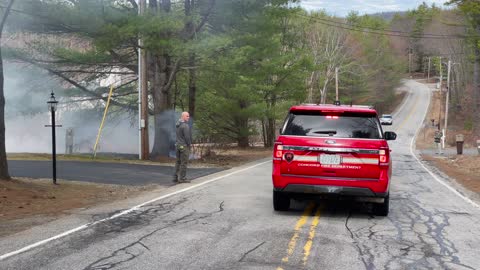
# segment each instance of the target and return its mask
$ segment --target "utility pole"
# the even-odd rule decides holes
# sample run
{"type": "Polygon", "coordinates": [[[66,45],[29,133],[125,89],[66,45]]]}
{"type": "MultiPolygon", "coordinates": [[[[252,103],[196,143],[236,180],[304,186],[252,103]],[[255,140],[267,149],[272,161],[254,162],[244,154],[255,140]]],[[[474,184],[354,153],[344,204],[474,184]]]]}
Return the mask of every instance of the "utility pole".
{"type": "Polygon", "coordinates": [[[426,63],[428,58],[429,57],[423,57],[422,60],[422,65],[423,71],[424,77],[427,71],[426,63]]]}
{"type": "MultiPolygon", "coordinates": [[[[140,145],[139,158],[143,160],[149,160],[149,145],[148,122],[148,93],[147,68],[146,53],[143,47],[144,43],[141,37],[138,42],[139,43],[138,58],[139,56],[138,70],[139,92],[139,113],[140,145]]],[[[139,0],[138,12],[141,17],[146,11],[146,0],[139,0]]]]}
{"type": "Polygon", "coordinates": [[[448,116],[449,104],[450,76],[451,64],[451,60],[448,61],[447,72],[447,82],[446,93],[445,112],[445,118],[443,135],[443,139],[442,144],[443,148],[445,148],[445,141],[447,133],[448,116]]]}
{"type": "Polygon", "coordinates": [[[411,78],[412,76],[412,49],[413,48],[409,47],[409,74],[411,78]]]}
{"type": "MultiPolygon", "coordinates": [[[[142,154],[142,148],[143,150],[142,143],[142,134],[143,136],[142,129],[142,76],[142,56],[141,58],[142,52],[143,41],[139,38],[138,41],[138,64],[137,62],[138,68],[137,74],[138,80],[138,132],[139,130],[138,139],[138,144],[139,150],[138,148],[139,159],[141,160],[143,155],[142,154]]],[[[138,8],[137,6],[138,15],[141,16],[142,7],[142,0],[138,0],[138,8]]]]}
{"type": "Polygon", "coordinates": [[[427,79],[427,83],[429,83],[430,75],[430,69],[431,59],[432,58],[428,57],[428,64],[427,79]]]}
{"type": "Polygon", "coordinates": [[[335,67],[335,76],[336,92],[336,101],[340,100],[339,99],[338,84],[338,72],[339,68],[337,67],[335,67]]]}
{"type": "Polygon", "coordinates": [[[439,59],[440,67],[440,92],[442,91],[443,79],[442,64],[442,57],[439,57],[440,61],[439,59]]]}
{"type": "Polygon", "coordinates": [[[440,98],[439,103],[440,108],[439,112],[438,127],[439,132],[440,130],[441,121],[442,103],[442,98],[443,94],[442,89],[442,79],[443,81],[442,75],[443,77],[442,70],[442,61],[441,63],[442,57],[439,57],[440,73],[439,91],[440,98]]]}

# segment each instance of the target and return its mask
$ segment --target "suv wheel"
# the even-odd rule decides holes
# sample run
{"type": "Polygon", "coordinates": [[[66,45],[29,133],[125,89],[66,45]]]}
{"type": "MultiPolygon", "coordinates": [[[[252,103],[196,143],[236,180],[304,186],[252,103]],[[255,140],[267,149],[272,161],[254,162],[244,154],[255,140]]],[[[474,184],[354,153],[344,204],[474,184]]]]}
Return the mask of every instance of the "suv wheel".
{"type": "Polygon", "coordinates": [[[382,203],[375,203],[373,206],[373,211],[375,215],[380,216],[388,216],[389,210],[389,194],[384,198],[384,202],[382,203]]]}
{"type": "Polygon", "coordinates": [[[289,209],[290,205],[290,199],[287,195],[280,193],[282,192],[273,191],[273,206],[275,211],[285,211],[289,209]]]}

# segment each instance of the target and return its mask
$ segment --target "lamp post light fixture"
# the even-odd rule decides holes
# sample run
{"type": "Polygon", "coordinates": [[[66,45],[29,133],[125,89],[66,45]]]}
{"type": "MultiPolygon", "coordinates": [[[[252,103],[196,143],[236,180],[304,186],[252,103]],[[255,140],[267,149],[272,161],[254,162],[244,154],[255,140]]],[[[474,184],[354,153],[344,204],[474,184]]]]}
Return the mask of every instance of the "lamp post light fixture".
{"type": "Polygon", "coordinates": [[[47,102],[49,111],[50,111],[51,115],[51,125],[44,125],[47,127],[51,126],[52,128],[52,159],[53,175],[52,173],[53,184],[57,184],[56,181],[56,143],[55,128],[57,127],[61,127],[61,125],[55,125],[55,113],[57,108],[58,102],[55,98],[53,91],[52,92],[50,98],[47,102]]]}
{"type": "Polygon", "coordinates": [[[55,96],[53,92],[52,91],[49,101],[47,101],[48,107],[51,112],[57,111],[56,110],[58,102],[55,98],[55,96]]]}

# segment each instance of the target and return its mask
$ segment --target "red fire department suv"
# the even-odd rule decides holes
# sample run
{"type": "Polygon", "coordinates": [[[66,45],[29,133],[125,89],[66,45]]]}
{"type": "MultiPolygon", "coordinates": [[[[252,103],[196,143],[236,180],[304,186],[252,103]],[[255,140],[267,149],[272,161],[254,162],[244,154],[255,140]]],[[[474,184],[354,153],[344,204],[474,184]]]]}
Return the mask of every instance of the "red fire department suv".
{"type": "Polygon", "coordinates": [[[383,132],[376,110],[368,106],[330,105],[301,105],[291,107],[287,117],[274,146],[272,179],[273,183],[273,206],[276,211],[289,210],[291,198],[301,199],[306,197],[331,195],[358,197],[366,201],[373,202],[373,210],[376,215],[387,216],[389,209],[389,186],[392,169],[389,146],[386,140],[395,140],[397,135],[393,132],[383,132]]]}

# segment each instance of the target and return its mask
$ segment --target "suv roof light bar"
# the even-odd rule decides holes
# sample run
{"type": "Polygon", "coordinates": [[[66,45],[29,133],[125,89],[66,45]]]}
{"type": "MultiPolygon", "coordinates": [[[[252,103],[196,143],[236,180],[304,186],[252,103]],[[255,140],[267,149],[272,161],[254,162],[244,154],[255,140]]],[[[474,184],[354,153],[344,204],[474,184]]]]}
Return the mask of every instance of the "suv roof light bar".
{"type": "Polygon", "coordinates": [[[351,105],[351,107],[366,108],[372,109],[375,107],[371,105],[351,105]]]}
{"type": "MultiPolygon", "coordinates": [[[[374,109],[374,106],[372,105],[356,105],[349,103],[351,104],[345,105],[341,104],[340,101],[335,101],[335,104],[333,104],[334,106],[346,106],[350,107],[363,108],[374,109]]],[[[332,106],[333,105],[332,104],[328,104],[312,103],[305,103],[300,105],[305,106],[311,106],[328,105],[332,106]]]]}

